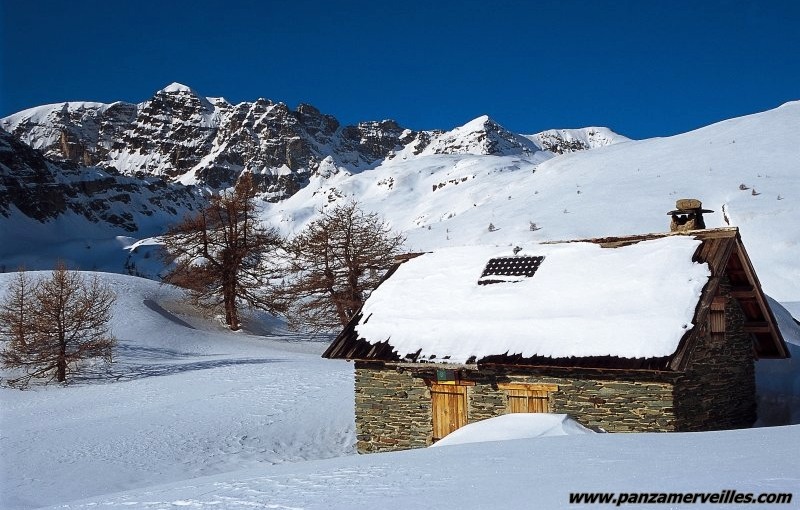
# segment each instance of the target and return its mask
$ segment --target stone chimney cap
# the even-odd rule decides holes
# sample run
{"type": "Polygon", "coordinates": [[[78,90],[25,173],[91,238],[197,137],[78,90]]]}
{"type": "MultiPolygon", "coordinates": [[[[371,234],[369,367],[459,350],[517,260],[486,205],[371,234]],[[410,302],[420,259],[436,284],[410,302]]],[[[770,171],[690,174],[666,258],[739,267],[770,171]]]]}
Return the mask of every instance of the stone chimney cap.
{"type": "Polygon", "coordinates": [[[715,212],[712,210],[702,209],[702,204],[700,200],[694,199],[678,199],[676,202],[676,209],[667,213],[669,215],[696,213],[708,213],[715,212]]]}

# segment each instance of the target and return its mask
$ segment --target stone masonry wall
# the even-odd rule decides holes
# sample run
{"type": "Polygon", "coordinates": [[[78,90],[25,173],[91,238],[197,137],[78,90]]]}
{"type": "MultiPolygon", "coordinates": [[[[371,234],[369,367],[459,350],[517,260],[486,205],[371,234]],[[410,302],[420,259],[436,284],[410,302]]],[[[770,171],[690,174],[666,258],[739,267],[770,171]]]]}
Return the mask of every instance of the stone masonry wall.
{"type": "MultiPolygon", "coordinates": [[[[675,430],[672,395],[673,391],[672,376],[647,372],[636,373],[594,374],[591,378],[584,373],[580,377],[485,370],[480,371],[463,369],[461,378],[476,383],[467,388],[468,410],[467,418],[470,423],[506,413],[506,393],[497,387],[497,383],[541,383],[558,385],[559,389],[550,396],[551,412],[569,414],[585,426],[603,429],[610,432],[661,431],[675,430]]],[[[388,451],[429,446],[432,441],[432,417],[430,392],[423,378],[414,367],[362,363],[357,361],[355,381],[357,450],[361,453],[388,451]]]]}
{"type": "Polygon", "coordinates": [[[755,382],[752,339],[750,334],[744,332],[742,326],[746,318],[736,300],[730,297],[728,281],[722,281],[719,294],[725,298],[725,334],[712,334],[709,327],[706,334],[699,338],[694,350],[690,355],[688,369],[675,386],[677,430],[686,431],[731,429],[751,426],[756,418],[755,382]]]}
{"type": "Polygon", "coordinates": [[[558,390],[550,394],[549,405],[551,412],[568,414],[585,426],[592,428],[601,428],[609,432],[671,431],[675,429],[672,394],[673,386],[668,376],[644,372],[633,376],[629,373],[603,374],[583,374],[579,376],[560,376],[502,371],[494,372],[483,371],[481,379],[472,376],[468,379],[479,381],[475,386],[470,388],[469,422],[506,414],[506,392],[497,388],[497,383],[553,384],[558,386],[558,390]]]}
{"type": "Polygon", "coordinates": [[[357,449],[359,453],[366,453],[424,447],[431,443],[432,431],[431,398],[429,391],[424,379],[415,377],[408,371],[399,371],[394,368],[357,362],[355,366],[355,404],[357,449]]]}

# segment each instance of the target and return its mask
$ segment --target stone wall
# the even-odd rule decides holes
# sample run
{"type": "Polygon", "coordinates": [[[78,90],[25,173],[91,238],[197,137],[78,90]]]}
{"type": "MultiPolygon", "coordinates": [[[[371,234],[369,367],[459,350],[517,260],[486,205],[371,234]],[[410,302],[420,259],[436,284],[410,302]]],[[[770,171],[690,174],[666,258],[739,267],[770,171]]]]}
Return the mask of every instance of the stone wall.
{"type": "Polygon", "coordinates": [[[612,432],[662,432],[676,429],[672,398],[673,388],[670,376],[644,372],[634,377],[626,373],[565,374],[560,376],[548,375],[544,372],[538,374],[505,372],[495,372],[490,379],[474,385],[470,401],[470,422],[501,415],[506,413],[506,399],[505,392],[497,388],[497,383],[553,384],[558,386],[558,390],[550,393],[550,412],[568,414],[585,426],[612,432]]]}
{"type": "MultiPolygon", "coordinates": [[[[475,384],[467,388],[468,412],[467,418],[470,423],[506,413],[506,393],[497,387],[497,383],[537,383],[558,385],[558,390],[550,394],[550,407],[552,412],[569,414],[588,427],[600,428],[610,432],[665,431],[676,430],[673,409],[673,375],[644,372],[638,374],[620,373],[614,374],[602,373],[571,375],[491,370],[472,370],[462,369],[462,378],[475,384]]],[[[357,450],[361,453],[388,451],[429,446],[432,441],[432,416],[430,391],[424,380],[432,371],[405,365],[357,363],[355,382],[357,450]]]]}
{"type": "Polygon", "coordinates": [[[610,373],[548,374],[551,370],[544,369],[538,373],[514,371],[483,371],[480,377],[469,375],[465,377],[478,382],[470,388],[469,417],[470,422],[506,414],[506,396],[504,391],[497,388],[497,383],[549,384],[558,385],[558,390],[551,393],[549,397],[550,412],[568,414],[587,427],[602,429],[611,432],[671,431],[675,428],[672,397],[673,393],[672,375],[644,372],[635,375],[625,372],[610,373]]]}
{"type": "Polygon", "coordinates": [[[725,334],[712,334],[710,325],[706,329],[706,334],[699,337],[694,349],[691,353],[687,370],[675,386],[677,430],[686,431],[731,429],[751,426],[756,418],[755,382],[752,339],[750,334],[743,332],[744,314],[736,300],[730,297],[728,281],[724,280],[721,284],[719,294],[725,301],[725,334]]]}
{"type": "Polygon", "coordinates": [[[366,453],[424,447],[431,443],[432,431],[431,399],[429,390],[423,378],[414,377],[410,371],[399,371],[393,367],[384,367],[380,364],[355,363],[355,404],[357,449],[359,453],[366,453]]]}

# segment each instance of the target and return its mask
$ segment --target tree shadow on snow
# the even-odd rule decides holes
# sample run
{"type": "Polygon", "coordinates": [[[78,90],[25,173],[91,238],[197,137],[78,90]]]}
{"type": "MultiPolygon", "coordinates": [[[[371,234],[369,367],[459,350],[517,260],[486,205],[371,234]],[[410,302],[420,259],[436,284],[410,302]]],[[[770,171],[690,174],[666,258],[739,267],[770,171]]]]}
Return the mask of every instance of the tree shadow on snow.
{"type": "Polygon", "coordinates": [[[190,329],[196,329],[191,325],[165,309],[155,301],[151,299],[146,299],[142,301],[146,307],[157,313],[168,320],[179,325],[186,327],[190,329]]]}
{"type": "Polygon", "coordinates": [[[212,354],[204,354],[174,350],[161,347],[148,347],[128,344],[121,341],[114,347],[114,355],[115,359],[123,359],[127,361],[132,359],[137,360],[163,360],[180,359],[192,357],[219,356],[212,354]]]}
{"type": "Polygon", "coordinates": [[[278,363],[286,361],[280,359],[258,358],[243,358],[239,359],[231,359],[200,361],[181,363],[139,364],[115,363],[109,368],[94,370],[89,369],[73,376],[72,383],[124,381],[130,381],[147,378],[173,375],[190,372],[243,365],[252,365],[278,363]]]}

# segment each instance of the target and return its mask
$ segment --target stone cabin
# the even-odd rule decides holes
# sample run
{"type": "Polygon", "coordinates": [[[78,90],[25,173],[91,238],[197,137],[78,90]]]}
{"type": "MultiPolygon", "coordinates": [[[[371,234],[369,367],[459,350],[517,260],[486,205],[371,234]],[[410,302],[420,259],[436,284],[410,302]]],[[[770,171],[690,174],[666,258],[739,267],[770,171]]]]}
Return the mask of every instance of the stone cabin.
{"type": "Polygon", "coordinates": [[[693,229],[694,216],[703,219],[699,202],[683,200],[673,215],[673,232],[537,244],[504,253],[501,247],[450,248],[407,257],[390,270],[359,312],[326,350],[322,357],[352,360],[355,365],[355,408],[358,451],[363,453],[425,447],[467,423],[515,412],[567,413],[584,425],[610,432],[667,431],[694,431],[750,427],[756,418],[754,359],[790,357],[737,228],[693,229]]]}

